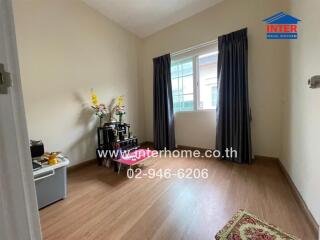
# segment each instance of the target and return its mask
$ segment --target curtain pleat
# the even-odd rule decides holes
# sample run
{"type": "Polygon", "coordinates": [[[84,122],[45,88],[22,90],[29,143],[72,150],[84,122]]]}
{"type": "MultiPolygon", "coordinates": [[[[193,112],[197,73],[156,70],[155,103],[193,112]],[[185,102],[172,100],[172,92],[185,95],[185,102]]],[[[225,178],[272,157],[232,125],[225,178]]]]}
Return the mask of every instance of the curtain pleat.
{"type": "Polygon", "coordinates": [[[218,44],[219,51],[218,60],[218,90],[217,119],[216,144],[216,150],[220,151],[223,158],[240,163],[251,163],[252,159],[251,134],[251,129],[250,124],[251,120],[248,87],[248,50],[247,29],[244,29],[225,35],[218,37],[218,44]],[[229,158],[226,157],[225,151],[226,149],[231,150],[236,150],[237,154],[229,155],[229,158]]]}
{"type": "Polygon", "coordinates": [[[154,118],[154,140],[155,148],[159,150],[163,149],[167,149],[172,150],[175,148],[175,138],[174,121],[173,100],[172,96],[171,75],[171,62],[170,53],[153,59],[154,71],[153,79],[154,78],[153,92],[154,118]]]}

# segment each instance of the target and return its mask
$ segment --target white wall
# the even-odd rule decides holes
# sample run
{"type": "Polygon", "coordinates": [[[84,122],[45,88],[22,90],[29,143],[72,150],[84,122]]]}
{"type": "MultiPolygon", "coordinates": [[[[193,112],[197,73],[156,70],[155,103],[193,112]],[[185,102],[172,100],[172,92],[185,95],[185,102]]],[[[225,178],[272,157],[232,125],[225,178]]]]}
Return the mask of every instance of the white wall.
{"type": "MultiPolygon", "coordinates": [[[[153,83],[152,74],[152,58],[159,56],[166,53],[171,53],[198,44],[216,39],[220,35],[248,27],[249,49],[249,88],[253,119],[252,126],[253,148],[255,154],[274,157],[279,157],[281,147],[282,99],[284,79],[287,75],[287,41],[270,41],[265,38],[265,25],[262,20],[276,13],[287,9],[287,1],[269,0],[226,0],[209,9],[163,30],[145,39],[143,46],[143,62],[142,67],[144,92],[146,135],[147,140],[153,141],[153,106],[152,87],[153,83]]],[[[195,112],[193,113],[183,113],[176,115],[176,138],[178,144],[202,147],[214,147],[215,131],[215,118],[214,113],[206,117],[201,116],[206,113],[195,112]],[[195,133],[195,132],[204,133],[203,138],[195,133]]]]}
{"type": "Polygon", "coordinates": [[[306,0],[304,1],[292,0],[291,5],[290,13],[294,16],[302,20],[299,31],[299,39],[291,42],[290,51],[290,76],[287,83],[284,106],[284,116],[283,127],[284,131],[283,144],[283,150],[281,156],[282,161],[298,189],[319,224],[320,222],[320,193],[319,189],[320,177],[320,149],[319,145],[320,141],[320,89],[309,89],[307,83],[308,78],[314,75],[320,75],[320,33],[317,29],[320,22],[320,17],[319,13],[320,7],[320,2],[315,0],[306,0]]]}
{"type": "Polygon", "coordinates": [[[205,111],[189,112],[179,112],[175,114],[175,127],[176,141],[178,145],[197,147],[209,149],[213,149],[215,145],[216,120],[216,116],[215,111],[209,111],[205,111]]]}
{"type": "Polygon", "coordinates": [[[31,1],[19,0],[14,0],[14,10],[23,89],[30,139],[43,139],[47,151],[62,151],[71,158],[72,165],[95,158],[96,120],[90,109],[90,88],[94,88],[104,103],[119,95],[124,95],[127,106],[127,120],[132,124],[134,133],[139,137],[143,137],[143,125],[140,117],[142,110],[139,102],[138,65],[141,40],[112,22],[80,1],[76,0],[35,0],[31,1]]]}

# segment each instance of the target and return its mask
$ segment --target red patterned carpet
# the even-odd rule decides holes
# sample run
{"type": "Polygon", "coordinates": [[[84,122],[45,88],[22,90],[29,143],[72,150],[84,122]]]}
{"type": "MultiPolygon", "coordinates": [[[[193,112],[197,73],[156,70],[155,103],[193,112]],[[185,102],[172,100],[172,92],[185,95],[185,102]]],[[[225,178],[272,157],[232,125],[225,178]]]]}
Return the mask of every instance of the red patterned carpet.
{"type": "Polygon", "coordinates": [[[263,221],[259,219],[253,215],[243,210],[239,210],[233,217],[222,230],[218,232],[216,236],[216,240],[298,240],[298,238],[284,232],[278,228],[263,221]]]}

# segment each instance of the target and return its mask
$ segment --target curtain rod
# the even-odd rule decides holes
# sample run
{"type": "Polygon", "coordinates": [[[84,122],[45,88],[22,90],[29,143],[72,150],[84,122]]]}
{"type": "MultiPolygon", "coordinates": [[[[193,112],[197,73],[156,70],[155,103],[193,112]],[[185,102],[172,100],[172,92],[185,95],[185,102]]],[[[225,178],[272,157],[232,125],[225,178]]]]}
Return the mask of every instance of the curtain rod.
{"type": "Polygon", "coordinates": [[[169,54],[173,57],[174,56],[175,56],[189,52],[200,48],[212,45],[217,43],[219,41],[215,40],[211,40],[213,41],[210,41],[196,45],[182,50],[169,54]]]}

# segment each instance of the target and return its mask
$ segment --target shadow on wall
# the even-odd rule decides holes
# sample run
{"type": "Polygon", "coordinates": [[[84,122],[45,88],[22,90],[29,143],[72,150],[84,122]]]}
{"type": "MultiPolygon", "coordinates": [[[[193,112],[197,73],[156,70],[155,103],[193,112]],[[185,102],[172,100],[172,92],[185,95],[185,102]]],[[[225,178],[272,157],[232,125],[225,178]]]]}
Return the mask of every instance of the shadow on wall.
{"type": "Polygon", "coordinates": [[[77,102],[81,105],[81,110],[77,119],[75,126],[74,134],[80,136],[67,148],[67,152],[73,157],[71,165],[74,165],[84,161],[91,160],[95,158],[95,151],[97,142],[96,135],[96,129],[98,125],[98,120],[93,111],[91,107],[87,102],[81,95],[80,93],[74,93],[74,97],[77,102]]]}

